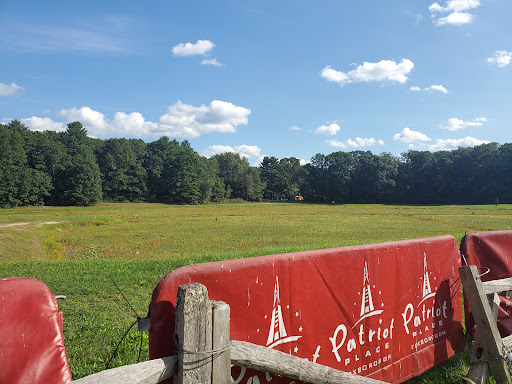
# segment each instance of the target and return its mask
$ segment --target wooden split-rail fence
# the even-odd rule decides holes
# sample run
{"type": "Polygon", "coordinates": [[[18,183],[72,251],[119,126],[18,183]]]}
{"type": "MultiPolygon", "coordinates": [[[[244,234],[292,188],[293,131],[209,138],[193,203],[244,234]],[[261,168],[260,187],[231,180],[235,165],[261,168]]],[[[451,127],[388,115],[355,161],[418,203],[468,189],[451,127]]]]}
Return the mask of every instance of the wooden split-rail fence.
{"type": "Polygon", "coordinates": [[[230,306],[221,301],[210,301],[206,287],[197,283],[189,283],[178,288],[175,310],[175,345],[176,355],[103,371],[72,382],[78,384],[157,384],[173,376],[175,384],[231,384],[231,364],[275,374],[313,384],[336,384],[340,383],[353,384],[376,384],[384,382],[355,375],[302,359],[282,352],[246,342],[230,340],[230,306]]]}
{"type": "MultiPolygon", "coordinates": [[[[176,355],[103,371],[74,381],[77,384],[156,384],[174,376],[174,384],[231,384],[231,364],[270,373],[314,384],[376,384],[384,382],[341,371],[271,349],[250,343],[230,339],[230,306],[221,301],[210,301],[206,287],[196,282],[179,286],[175,308],[175,345],[176,355]]],[[[491,374],[497,383],[512,383],[505,351],[512,349],[512,335],[501,339],[496,322],[499,305],[498,292],[512,291],[512,278],[491,281],[483,283],[480,279],[476,266],[464,266],[459,269],[464,291],[476,323],[477,329],[471,360],[471,367],[468,376],[472,382],[482,384],[488,381],[491,374]]]]}

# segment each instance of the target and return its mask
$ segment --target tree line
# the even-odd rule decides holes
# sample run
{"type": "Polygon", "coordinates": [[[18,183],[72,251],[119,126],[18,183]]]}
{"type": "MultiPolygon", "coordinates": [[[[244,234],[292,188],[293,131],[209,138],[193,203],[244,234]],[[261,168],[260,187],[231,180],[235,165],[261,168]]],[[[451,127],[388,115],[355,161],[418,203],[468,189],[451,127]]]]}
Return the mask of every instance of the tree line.
{"type": "Polygon", "coordinates": [[[90,138],[80,122],[69,123],[65,132],[43,131],[31,131],[16,119],[7,124],[0,124],[0,207],[11,207],[33,205],[66,205],[87,206],[102,201],[162,202],[178,204],[197,204],[235,199],[250,201],[293,199],[298,195],[311,202],[429,204],[457,204],[512,202],[512,144],[499,145],[495,143],[449,151],[432,152],[411,150],[396,157],[388,153],[376,155],[368,151],[335,152],[328,155],[318,154],[303,166],[297,158],[265,157],[258,168],[250,166],[248,160],[235,153],[218,154],[208,158],[199,155],[187,141],[180,142],[164,137],[149,143],[136,139],[114,139],[103,140],[90,138]]]}

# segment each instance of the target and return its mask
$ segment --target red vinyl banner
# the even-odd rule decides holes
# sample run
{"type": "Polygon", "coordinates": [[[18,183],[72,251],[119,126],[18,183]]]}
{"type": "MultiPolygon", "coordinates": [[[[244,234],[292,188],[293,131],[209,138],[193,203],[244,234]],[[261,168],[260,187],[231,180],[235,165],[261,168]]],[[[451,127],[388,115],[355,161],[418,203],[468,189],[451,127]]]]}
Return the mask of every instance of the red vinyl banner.
{"type": "MultiPolygon", "coordinates": [[[[476,265],[479,269],[482,281],[487,281],[505,278],[512,277],[512,231],[490,231],[486,232],[474,232],[467,235],[461,240],[461,252],[465,259],[468,265],[476,265]]],[[[512,291],[500,293],[501,301],[498,322],[498,328],[502,337],[512,334],[512,291]]],[[[469,308],[466,305],[466,325],[467,329],[474,330],[474,321],[469,308]]]]}
{"type": "MultiPolygon", "coordinates": [[[[226,301],[231,307],[231,338],[268,347],[340,370],[389,382],[398,383],[415,376],[450,357],[465,346],[462,324],[462,311],[458,272],[460,257],[456,240],[449,236],[292,253],[186,266],[171,272],[160,281],[153,294],[151,305],[150,358],[174,355],[174,306],[178,285],[197,281],[208,288],[210,299],[226,301]]],[[[291,380],[234,366],[232,376],[235,383],[291,383],[291,380]]]]}

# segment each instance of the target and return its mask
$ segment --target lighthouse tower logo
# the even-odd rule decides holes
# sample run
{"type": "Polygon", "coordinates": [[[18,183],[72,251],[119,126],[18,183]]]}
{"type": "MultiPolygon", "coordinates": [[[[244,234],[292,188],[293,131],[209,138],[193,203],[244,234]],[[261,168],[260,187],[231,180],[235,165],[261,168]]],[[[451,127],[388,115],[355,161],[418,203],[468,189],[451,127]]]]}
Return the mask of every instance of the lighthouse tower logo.
{"type": "Polygon", "coordinates": [[[423,280],[422,295],[422,299],[419,305],[418,306],[422,304],[425,300],[431,297],[435,296],[436,293],[432,291],[429,278],[429,274],[427,266],[427,262],[426,253],[424,253],[424,267],[423,280]]]}
{"type": "Polygon", "coordinates": [[[374,305],[369,277],[367,262],[365,261],[363,280],[362,298],[360,315],[360,319],[354,324],[353,329],[360,322],[365,318],[381,314],[384,311],[380,309],[375,309],[374,305]]]}
{"type": "Polygon", "coordinates": [[[364,276],[363,283],[363,288],[362,301],[360,317],[366,314],[374,311],[374,307],[372,297],[368,274],[367,263],[365,262],[364,276]]]}
{"type": "Polygon", "coordinates": [[[276,280],[274,292],[274,302],[269,333],[267,341],[267,347],[272,348],[275,346],[286,343],[298,340],[302,336],[288,336],[286,330],[283,318],[282,309],[280,302],[279,283],[278,277],[276,275],[276,280]]]}

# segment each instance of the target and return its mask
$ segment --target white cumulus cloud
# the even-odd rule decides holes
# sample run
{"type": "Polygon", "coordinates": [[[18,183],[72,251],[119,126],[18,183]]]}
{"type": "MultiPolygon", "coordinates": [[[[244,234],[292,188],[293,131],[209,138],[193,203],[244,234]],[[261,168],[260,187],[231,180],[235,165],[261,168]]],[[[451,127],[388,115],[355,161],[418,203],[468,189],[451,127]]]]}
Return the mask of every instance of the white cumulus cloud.
{"type": "Polygon", "coordinates": [[[500,50],[501,51],[496,51],[494,57],[488,58],[487,60],[489,63],[498,65],[499,67],[503,67],[509,65],[512,60],[512,52],[500,50]]]}
{"type": "Polygon", "coordinates": [[[446,88],[444,86],[440,85],[432,85],[426,90],[438,91],[447,94],[448,92],[446,88]]]}
{"type": "Polygon", "coordinates": [[[160,118],[160,123],[171,136],[186,137],[196,138],[206,133],[216,132],[229,133],[235,132],[238,126],[247,124],[251,110],[243,107],[237,106],[229,102],[214,100],[208,106],[204,105],[197,107],[190,105],[184,104],[179,101],[175,104],[170,106],[167,113],[160,118]]]}
{"type": "Polygon", "coordinates": [[[321,72],[321,76],[329,81],[334,82],[336,82],[342,85],[351,81],[350,77],[345,73],[340,71],[335,70],[331,67],[330,66],[326,66],[321,72]]]}
{"type": "Polygon", "coordinates": [[[405,127],[400,133],[396,133],[393,138],[394,141],[398,141],[404,143],[413,143],[420,142],[431,141],[431,138],[430,138],[426,135],[420,132],[409,129],[411,128],[405,127]]]}
{"type": "Polygon", "coordinates": [[[81,122],[85,128],[89,131],[89,133],[95,136],[105,130],[109,126],[103,114],[88,107],[83,107],[79,109],[75,108],[67,109],[61,109],[57,114],[66,118],[68,122],[77,121],[81,122]]]}
{"type": "MultiPolygon", "coordinates": [[[[121,112],[116,112],[113,119],[110,123],[107,129],[106,129],[101,132],[101,136],[108,137],[141,137],[154,136],[154,133],[159,132],[159,127],[158,123],[146,122],[141,113],[135,112],[128,114],[121,112]]],[[[95,136],[99,136],[97,132],[95,136]]]]}
{"type": "Polygon", "coordinates": [[[175,56],[183,56],[200,55],[204,55],[210,51],[215,47],[214,43],[208,40],[199,40],[195,43],[191,43],[189,42],[185,43],[181,43],[173,47],[172,51],[175,56]]]}
{"type": "Polygon", "coordinates": [[[373,138],[366,138],[356,137],[354,140],[350,138],[344,142],[333,139],[327,141],[328,146],[336,147],[344,149],[349,148],[356,148],[370,146],[380,145],[384,145],[384,140],[377,140],[373,138]]]}
{"type": "Polygon", "coordinates": [[[12,95],[13,94],[19,91],[23,90],[23,88],[13,82],[9,84],[3,83],[0,82],[0,96],[12,95]]]}
{"type": "Polygon", "coordinates": [[[363,65],[360,65],[355,69],[347,73],[336,70],[329,66],[326,66],[322,71],[321,76],[327,80],[333,82],[335,82],[343,86],[348,83],[357,82],[393,82],[401,84],[405,83],[408,79],[407,75],[411,72],[414,67],[414,63],[410,60],[406,59],[402,59],[399,63],[391,60],[382,60],[376,63],[364,62],[363,65]]]}
{"type": "Polygon", "coordinates": [[[448,93],[447,89],[442,85],[432,85],[426,88],[421,88],[417,86],[412,86],[410,87],[410,91],[414,91],[419,92],[423,91],[424,92],[430,92],[437,91],[446,94],[448,93]]]}
{"type": "Polygon", "coordinates": [[[289,130],[296,131],[300,131],[303,129],[297,126],[293,126],[289,128],[291,129],[289,130]]]}
{"type": "Polygon", "coordinates": [[[472,147],[484,144],[491,143],[486,140],[481,140],[468,136],[461,139],[437,139],[433,145],[429,146],[429,150],[433,151],[448,150],[452,150],[457,149],[461,147],[472,147]]]}
{"type": "Polygon", "coordinates": [[[474,126],[482,126],[484,122],[488,120],[484,117],[479,117],[481,118],[477,118],[472,121],[464,121],[460,119],[456,118],[451,118],[445,123],[439,125],[439,128],[444,129],[451,131],[455,131],[463,129],[467,127],[474,126]]]}
{"type": "Polygon", "coordinates": [[[455,12],[448,15],[449,16],[439,18],[436,22],[436,26],[440,26],[448,24],[455,25],[460,25],[467,24],[472,22],[474,18],[474,15],[464,12],[455,12]]]}
{"type": "Polygon", "coordinates": [[[474,15],[464,11],[474,9],[480,6],[480,0],[448,0],[444,6],[442,6],[437,2],[430,5],[429,8],[433,22],[438,26],[449,24],[452,25],[461,25],[470,23],[474,20],[474,15]],[[450,13],[446,16],[440,17],[438,16],[443,13],[450,13]]]}
{"type": "Polygon", "coordinates": [[[329,135],[335,135],[340,131],[340,127],[338,124],[334,123],[331,124],[327,126],[325,125],[323,125],[319,127],[315,130],[315,136],[316,134],[329,135]]]}
{"type": "Polygon", "coordinates": [[[60,122],[56,122],[51,119],[47,117],[41,118],[42,117],[31,116],[33,117],[21,119],[21,123],[27,126],[30,130],[35,131],[41,131],[50,130],[54,131],[59,132],[65,131],[67,127],[64,123],[60,122]]]}
{"type": "Polygon", "coordinates": [[[203,156],[210,157],[215,155],[224,153],[229,152],[235,153],[236,152],[234,148],[228,145],[212,145],[207,148],[207,149],[202,151],[201,153],[203,156]]]}
{"type": "Polygon", "coordinates": [[[259,159],[261,155],[261,150],[258,146],[242,145],[234,147],[227,145],[211,145],[206,150],[202,151],[202,155],[208,157],[215,156],[213,155],[229,152],[234,153],[238,153],[240,156],[248,158],[255,157],[259,159]]]}
{"type": "MultiPolygon", "coordinates": [[[[123,137],[153,139],[165,136],[180,138],[197,138],[204,134],[215,132],[226,133],[236,132],[238,126],[247,124],[251,110],[225,101],[214,100],[208,105],[195,106],[184,104],[180,101],[170,106],[166,114],[162,115],[159,122],[146,121],[141,113],[135,112],[127,114],[123,112],[116,112],[112,120],[108,120],[103,113],[94,110],[88,107],[65,109],[60,110],[57,115],[65,118],[66,122],[78,121],[82,123],[88,134],[94,137],[108,138],[113,137],[123,137]]],[[[41,118],[34,116],[24,120],[29,128],[36,130],[65,130],[64,123],[56,122],[49,118],[41,118]]]]}
{"type": "Polygon", "coordinates": [[[243,157],[249,158],[250,157],[259,157],[261,153],[261,149],[257,146],[243,145],[242,145],[235,147],[236,154],[237,153],[238,153],[243,157]]]}

